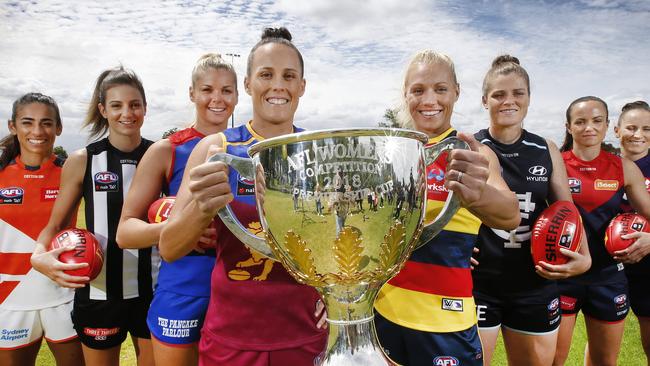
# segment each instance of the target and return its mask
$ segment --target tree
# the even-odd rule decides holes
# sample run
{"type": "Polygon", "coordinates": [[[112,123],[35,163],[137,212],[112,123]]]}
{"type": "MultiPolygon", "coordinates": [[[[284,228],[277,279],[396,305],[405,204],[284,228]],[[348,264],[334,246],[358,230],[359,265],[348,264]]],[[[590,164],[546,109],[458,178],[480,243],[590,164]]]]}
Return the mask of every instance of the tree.
{"type": "Polygon", "coordinates": [[[164,139],[168,137],[179,130],[175,127],[168,130],[163,133],[162,138],[164,139]]]}
{"type": "Polygon", "coordinates": [[[67,159],[68,155],[65,149],[61,146],[56,146],[55,148],[54,146],[53,153],[56,155],[60,158],[63,159],[67,159]]]}
{"type": "Polygon", "coordinates": [[[601,145],[601,148],[605,151],[613,154],[620,155],[620,148],[616,148],[613,144],[605,142],[604,141],[601,145]]]}
{"type": "Polygon", "coordinates": [[[383,115],[384,120],[378,123],[379,127],[398,128],[400,127],[397,117],[397,109],[393,109],[389,108],[385,111],[384,117],[383,115]]]}

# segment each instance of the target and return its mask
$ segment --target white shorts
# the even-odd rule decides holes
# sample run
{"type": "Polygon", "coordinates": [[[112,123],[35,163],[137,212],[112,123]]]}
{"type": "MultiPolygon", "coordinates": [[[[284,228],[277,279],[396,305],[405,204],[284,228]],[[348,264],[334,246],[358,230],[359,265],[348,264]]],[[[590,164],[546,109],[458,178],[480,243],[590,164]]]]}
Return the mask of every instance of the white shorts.
{"type": "Polygon", "coordinates": [[[38,310],[26,311],[16,311],[0,309],[0,350],[11,350],[25,347],[40,340],[44,335],[48,342],[59,343],[71,340],[77,337],[76,331],[74,330],[70,314],[73,306],[73,301],[58,306],[38,310]]]}

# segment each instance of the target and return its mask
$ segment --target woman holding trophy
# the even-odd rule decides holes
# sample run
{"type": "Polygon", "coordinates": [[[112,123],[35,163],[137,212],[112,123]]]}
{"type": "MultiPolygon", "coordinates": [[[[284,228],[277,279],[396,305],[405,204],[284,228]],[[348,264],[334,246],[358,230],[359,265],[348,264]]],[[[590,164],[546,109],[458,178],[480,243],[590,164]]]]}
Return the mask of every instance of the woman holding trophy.
{"type": "Polygon", "coordinates": [[[413,128],[428,135],[432,144],[451,136],[457,136],[468,143],[472,150],[454,150],[446,156],[442,156],[427,167],[427,221],[433,219],[441,209],[450,191],[459,196],[462,207],[436,237],[412,253],[401,272],[383,287],[375,303],[377,334],[386,354],[397,363],[412,365],[429,365],[452,358],[462,365],[482,365],[482,348],[478,333],[474,301],[472,297],[472,285],[470,259],[481,221],[491,226],[507,229],[514,229],[519,223],[518,201],[501,177],[497,158],[491,150],[477,142],[471,135],[456,132],[451,125],[451,116],[460,91],[452,61],[448,56],[426,49],[416,54],[408,64],[403,85],[402,103],[398,116],[403,127],[413,128]]]}
{"type": "Polygon", "coordinates": [[[252,232],[259,233],[261,228],[255,207],[255,196],[252,183],[240,177],[236,171],[219,162],[206,162],[206,158],[219,151],[225,151],[233,155],[246,156],[248,147],[260,140],[299,131],[293,124],[294,115],[300,98],[305,90],[303,57],[291,41],[291,34],[284,28],[272,29],[268,27],[250,53],[244,85],[253,102],[253,119],[246,124],[205,138],[199,143],[191,154],[170,220],[161,233],[160,249],[163,256],[170,261],[186,253],[168,253],[170,248],[186,247],[186,252],[191,250],[205,229],[214,221],[217,226],[217,260],[211,279],[211,296],[199,346],[199,363],[205,365],[292,365],[313,364],[313,360],[324,348],[327,335],[323,313],[324,307],[317,292],[312,288],[297,283],[279,263],[265,258],[244,246],[214,215],[229,202],[238,219],[252,232]]]}

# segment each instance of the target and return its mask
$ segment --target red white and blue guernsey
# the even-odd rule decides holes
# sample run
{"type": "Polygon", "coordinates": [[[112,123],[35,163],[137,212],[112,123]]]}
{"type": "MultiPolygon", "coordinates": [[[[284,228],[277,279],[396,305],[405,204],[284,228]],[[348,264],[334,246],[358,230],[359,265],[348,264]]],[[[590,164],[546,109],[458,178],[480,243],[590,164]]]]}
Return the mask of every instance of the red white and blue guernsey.
{"type": "MultiPolygon", "coordinates": [[[[153,336],[159,341],[173,345],[188,345],[198,341],[200,337],[200,332],[208,305],[210,293],[210,274],[215,264],[215,249],[202,253],[194,250],[187,255],[171,263],[162,260],[160,267],[157,285],[151,305],[147,315],[147,324],[153,336]]],[[[164,193],[173,196],[177,195],[188,159],[194,148],[205,135],[193,128],[186,128],[173,134],[168,137],[172,150],[171,163],[164,193]]]]}
{"type": "Polygon", "coordinates": [[[24,165],[19,156],[0,171],[0,309],[18,311],[37,310],[56,306],[72,301],[74,294],[73,290],[60,287],[39,272],[33,269],[30,263],[30,257],[34,250],[37,237],[48,221],[53,206],[59,191],[60,174],[63,161],[53,156],[40,166],[32,168],[24,165]]]}
{"type": "Polygon", "coordinates": [[[582,217],[592,259],[592,267],[584,274],[563,281],[587,284],[602,284],[626,280],[621,265],[617,264],[607,252],[604,243],[605,231],[612,218],[621,212],[625,185],[623,168],[621,158],[602,150],[594,160],[584,161],[575,156],[572,151],[567,151],[562,154],[566,166],[571,194],[574,202],[578,208],[582,217]]]}
{"type": "MultiPolygon", "coordinates": [[[[300,347],[321,341],[324,347],[328,331],[317,329],[314,314],[315,305],[320,296],[312,287],[299,284],[289,275],[280,263],[269,259],[249,249],[234,236],[217,217],[215,221],[217,229],[217,259],[212,275],[211,297],[199,345],[202,363],[209,363],[210,350],[215,344],[238,350],[259,351],[272,351],[300,347]]],[[[229,169],[229,180],[234,198],[230,205],[242,225],[255,234],[262,234],[262,229],[255,205],[254,183],[239,176],[235,169],[229,169]]],[[[255,133],[250,123],[226,130],[220,134],[227,153],[248,158],[247,148],[263,138],[255,133]]],[[[294,127],[295,132],[301,131],[294,127]]]]}
{"type": "MultiPolygon", "coordinates": [[[[477,324],[475,304],[472,295],[472,279],[470,265],[470,260],[481,222],[478,218],[462,207],[437,236],[425,245],[413,252],[402,270],[382,288],[375,303],[375,308],[383,317],[396,324],[408,328],[426,332],[444,333],[464,331],[477,324]]],[[[427,205],[426,222],[430,222],[442,208],[449,192],[444,186],[446,166],[446,156],[441,156],[436,162],[427,167],[427,205]]],[[[449,136],[455,135],[456,130],[450,129],[438,137],[430,139],[428,143],[436,143],[449,136]]]]}

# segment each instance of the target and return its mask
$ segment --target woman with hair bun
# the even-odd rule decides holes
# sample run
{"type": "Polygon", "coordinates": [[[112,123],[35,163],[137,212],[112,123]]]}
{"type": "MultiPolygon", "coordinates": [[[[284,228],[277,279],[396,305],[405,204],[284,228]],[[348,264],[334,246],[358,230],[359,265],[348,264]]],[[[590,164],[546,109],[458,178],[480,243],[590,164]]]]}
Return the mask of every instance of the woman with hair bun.
{"type": "Polygon", "coordinates": [[[585,316],[588,344],[585,357],[587,365],[616,365],[629,306],[628,282],[624,272],[624,265],[610,256],[604,245],[605,231],[611,219],[621,212],[624,195],[635,210],[646,218],[650,217],[650,200],[641,170],[631,161],[606,152],[601,146],[606,134],[609,122],[607,105],[602,99],[592,96],[575,99],[566,110],[566,136],[562,149],[569,180],[573,181],[571,193],[581,214],[592,259],[592,266],[585,274],[558,282],[561,295],[562,319],[554,364],[563,365],[568,355],[577,314],[581,309],[585,316]]]}
{"type": "Polygon", "coordinates": [[[199,365],[255,366],[278,365],[313,365],[315,357],[324,350],[327,336],[323,311],[324,307],[317,292],[311,287],[298,284],[281,265],[249,249],[234,236],[216,216],[216,212],[232,200],[231,208],[242,224],[250,230],[258,232],[261,226],[255,205],[254,186],[240,179],[237,171],[220,162],[206,162],[207,157],[224,150],[232,155],[247,156],[248,147],[260,140],[300,131],[293,123],[298,103],[305,90],[304,67],[301,54],[291,41],[291,35],[286,28],[266,28],[263,33],[261,40],[253,47],[248,58],[247,73],[244,83],[245,89],[252,99],[253,117],[247,124],[205,137],[190,155],[171,216],[162,231],[159,246],[163,257],[171,262],[190,252],[205,229],[214,222],[217,230],[216,261],[211,280],[211,295],[199,345],[199,365]]]}
{"type": "Polygon", "coordinates": [[[517,58],[509,55],[502,55],[495,58],[484,79],[482,102],[490,117],[490,127],[476,133],[475,137],[496,152],[502,169],[502,175],[509,187],[518,195],[521,221],[516,230],[504,231],[484,224],[480,228],[473,279],[480,333],[485,348],[486,364],[490,364],[499,331],[502,332],[509,364],[549,365],[553,362],[560,319],[559,294],[555,280],[585,272],[590,264],[590,257],[585,243],[578,254],[561,248],[562,253],[569,257],[570,261],[563,265],[552,265],[544,262],[534,263],[531,256],[530,240],[532,228],[540,213],[552,203],[559,200],[572,201],[563,161],[559,150],[553,142],[524,129],[523,124],[530,102],[530,83],[528,74],[517,58]]]}
{"type": "MultiPolygon", "coordinates": [[[[165,223],[147,223],[148,206],[162,195],[176,196],[183,175],[186,162],[193,149],[203,137],[222,131],[226,128],[238,99],[236,72],[219,54],[209,53],[200,57],[192,72],[189,96],[195,107],[195,121],[191,126],[153,144],[143,157],[139,165],[122,211],[117,239],[121,247],[127,249],[147,248],[158,243],[161,230],[165,223]]],[[[210,273],[215,263],[214,228],[208,228],[193,250],[174,262],[162,261],[160,268],[157,285],[146,322],[152,334],[153,350],[156,366],[196,364],[198,360],[198,342],[210,295],[210,273]]]]}
{"type": "Polygon", "coordinates": [[[149,331],[146,324],[146,317],[155,283],[159,259],[156,251],[151,248],[123,251],[116,242],[116,232],[123,203],[137,165],[152,142],[141,137],[141,129],[146,111],[146,99],[143,84],[134,72],[121,66],[103,71],[97,79],[84,124],[91,131],[90,138],[99,140],[71,154],[63,167],[60,190],[47,225],[40,233],[31,262],[36,269],[60,285],[76,289],[72,317],[75,328],[82,343],[83,355],[87,365],[119,365],[121,343],[131,334],[139,365],[152,365],[153,361],[149,331]],[[62,249],[47,251],[50,241],[60,231],[66,228],[71,217],[75,215],[82,197],[85,205],[85,220],[87,228],[98,240],[104,252],[104,264],[99,275],[91,282],[88,277],[68,275],[64,270],[83,268],[89,264],[64,264],[57,259],[62,249]],[[112,181],[108,183],[100,177],[110,177],[112,181]],[[107,137],[98,139],[108,133],[107,137]]]}
{"type": "MultiPolygon", "coordinates": [[[[627,249],[615,253],[615,259],[625,263],[625,269],[629,287],[630,307],[638,318],[642,343],[646,357],[650,364],[650,291],[648,291],[648,282],[650,276],[650,234],[636,232],[627,237],[637,240],[627,249]]],[[[650,147],[650,107],[644,100],[627,103],[623,108],[614,130],[620,142],[622,156],[634,162],[639,168],[645,179],[646,188],[650,193],[650,155],[647,151],[650,147]]],[[[624,204],[624,211],[632,211],[628,204],[624,204]]]]}
{"type": "MultiPolygon", "coordinates": [[[[0,339],[0,365],[23,366],[34,365],[44,336],[58,366],[83,365],[81,346],[70,318],[74,293],[69,289],[60,287],[32,268],[29,259],[35,248],[38,235],[46,224],[58,193],[63,160],[53,154],[55,140],[61,133],[63,128],[58,106],[51,97],[38,93],[26,93],[13,103],[12,114],[8,124],[10,135],[0,140],[0,328],[2,332],[0,339]]],[[[67,227],[74,223],[76,217],[72,216],[63,224],[67,227]]]]}
{"type": "Polygon", "coordinates": [[[516,198],[499,175],[500,168],[496,157],[490,149],[480,144],[470,135],[458,132],[453,128],[451,120],[454,106],[460,94],[454,64],[449,56],[430,50],[423,50],[413,56],[407,66],[402,85],[402,102],[398,114],[401,126],[428,134],[430,144],[438,143],[451,136],[457,136],[469,144],[472,150],[454,150],[440,157],[426,168],[428,189],[426,221],[432,221],[442,209],[450,191],[458,195],[462,206],[438,235],[413,252],[401,271],[383,286],[375,303],[375,322],[379,340],[388,357],[399,364],[410,365],[438,365],[454,359],[457,365],[483,365],[483,353],[476,323],[475,303],[473,298],[470,260],[481,220],[501,229],[513,229],[519,221],[516,198]]]}

